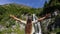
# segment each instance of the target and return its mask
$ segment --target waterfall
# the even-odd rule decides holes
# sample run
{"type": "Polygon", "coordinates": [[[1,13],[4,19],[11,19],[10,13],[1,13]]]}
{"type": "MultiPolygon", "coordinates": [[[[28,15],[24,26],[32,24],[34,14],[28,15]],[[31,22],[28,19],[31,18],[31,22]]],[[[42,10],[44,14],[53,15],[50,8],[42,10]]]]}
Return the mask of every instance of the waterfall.
{"type": "Polygon", "coordinates": [[[33,14],[33,19],[34,23],[32,24],[34,24],[34,28],[35,30],[34,34],[42,34],[41,27],[40,21],[39,23],[37,20],[38,19],[35,14],[33,14]]]}

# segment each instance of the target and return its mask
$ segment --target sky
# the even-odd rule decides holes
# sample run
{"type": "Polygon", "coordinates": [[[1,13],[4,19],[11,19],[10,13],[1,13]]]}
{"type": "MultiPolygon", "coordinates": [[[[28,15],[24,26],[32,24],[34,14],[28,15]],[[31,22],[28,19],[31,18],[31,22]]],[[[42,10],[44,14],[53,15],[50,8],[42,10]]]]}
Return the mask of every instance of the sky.
{"type": "Polygon", "coordinates": [[[0,5],[2,5],[12,3],[21,4],[29,6],[35,8],[42,8],[44,5],[45,1],[49,2],[47,1],[49,0],[0,0],[0,5]]]}

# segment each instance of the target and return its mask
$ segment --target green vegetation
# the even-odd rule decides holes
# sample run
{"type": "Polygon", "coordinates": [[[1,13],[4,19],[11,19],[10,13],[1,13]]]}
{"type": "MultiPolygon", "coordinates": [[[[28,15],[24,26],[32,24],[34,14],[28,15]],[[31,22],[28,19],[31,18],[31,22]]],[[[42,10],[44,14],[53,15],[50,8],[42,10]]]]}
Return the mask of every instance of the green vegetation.
{"type": "MultiPolygon", "coordinates": [[[[53,13],[55,11],[53,10],[59,9],[60,12],[60,0],[51,0],[47,3],[46,1],[43,8],[34,8],[22,5],[11,3],[13,4],[10,4],[0,5],[0,25],[2,25],[5,29],[4,28],[1,32],[0,30],[0,34],[5,34],[6,33],[11,34],[12,32],[14,33],[21,34],[19,33],[24,34],[25,33],[23,28],[22,32],[20,29],[20,27],[19,23],[16,23],[14,19],[10,18],[9,14],[10,15],[11,14],[16,16],[16,17],[21,19],[22,18],[21,15],[24,14],[25,15],[29,13],[31,14],[35,13],[37,15],[35,16],[41,17],[41,16],[46,14],[47,13],[53,13]],[[17,27],[14,28],[11,27],[15,25],[15,26],[17,27]],[[12,30],[13,28],[13,31],[12,30]]],[[[50,21],[52,22],[49,22],[49,26],[51,23],[54,23],[58,20],[60,20],[59,17],[60,19],[60,13],[58,16],[50,18],[55,22],[50,21]],[[54,21],[54,19],[55,19],[55,20],[54,21]]],[[[48,31],[49,33],[54,32],[56,32],[54,33],[60,32],[60,28],[56,28],[50,32],[48,29],[48,31]]],[[[42,27],[43,25],[42,29],[44,30],[44,28],[44,27],[46,23],[43,23],[42,27]]],[[[43,33],[44,32],[46,31],[43,31],[43,33]]]]}
{"type": "Polygon", "coordinates": [[[35,13],[38,17],[40,13],[40,11],[44,10],[40,8],[36,9],[38,8],[32,8],[27,6],[16,4],[13,3],[11,4],[0,5],[0,25],[4,26],[5,30],[0,31],[0,34],[7,34],[5,33],[9,34],[14,33],[20,34],[24,34],[24,28],[21,32],[19,23],[15,23],[15,20],[11,18],[10,17],[9,15],[11,14],[16,16],[16,17],[21,19],[21,15],[24,14],[24,15],[30,13],[31,14],[35,13]],[[15,28],[13,28],[11,27],[13,26],[16,25],[15,28]],[[11,30],[13,29],[13,31],[11,30]]]}

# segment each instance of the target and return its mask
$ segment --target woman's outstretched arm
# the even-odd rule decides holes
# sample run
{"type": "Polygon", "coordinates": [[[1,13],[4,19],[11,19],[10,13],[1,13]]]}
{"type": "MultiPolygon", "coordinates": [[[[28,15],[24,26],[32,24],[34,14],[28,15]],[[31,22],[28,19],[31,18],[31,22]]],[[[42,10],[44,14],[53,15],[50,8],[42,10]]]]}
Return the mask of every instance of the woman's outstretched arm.
{"type": "Polygon", "coordinates": [[[43,17],[39,18],[38,21],[41,21],[45,19],[46,18],[48,18],[52,15],[49,13],[47,14],[43,17]]]}
{"type": "Polygon", "coordinates": [[[13,15],[10,14],[10,17],[22,23],[26,24],[26,21],[22,20],[18,18],[13,15]]]}

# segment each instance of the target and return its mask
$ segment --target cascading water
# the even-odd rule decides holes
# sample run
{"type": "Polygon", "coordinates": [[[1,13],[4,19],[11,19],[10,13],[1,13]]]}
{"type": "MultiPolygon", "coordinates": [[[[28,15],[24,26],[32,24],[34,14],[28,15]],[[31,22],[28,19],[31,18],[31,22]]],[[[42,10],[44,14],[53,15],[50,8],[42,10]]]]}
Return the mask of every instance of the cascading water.
{"type": "Polygon", "coordinates": [[[33,18],[34,24],[33,22],[34,26],[34,30],[35,30],[34,34],[42,34],[40,22],[37,21],[38,18],[34,15],[36,14],[33,14],[33,18]]]}

